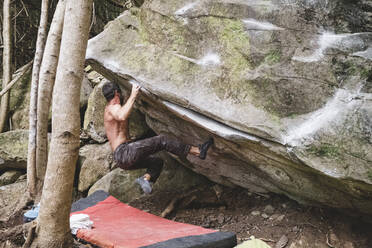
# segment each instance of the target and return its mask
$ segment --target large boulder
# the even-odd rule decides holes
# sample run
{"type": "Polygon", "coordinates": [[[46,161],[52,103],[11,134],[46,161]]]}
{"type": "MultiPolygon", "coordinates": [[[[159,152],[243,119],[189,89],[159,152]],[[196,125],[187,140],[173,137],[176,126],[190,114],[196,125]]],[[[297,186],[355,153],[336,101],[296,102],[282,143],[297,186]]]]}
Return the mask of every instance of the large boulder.
{"type": "Polygon", "coordinates": [[[128,202],[142,195],[138,188],[134,183],[134,180],[143,174],[144,170],[127,171],[117,168],[107,174],[94,184],[89,190],[88,195],[93,193],[98,190],[103,190],[107,192],[118,199],[123,202],[128,202]]]}
{"type": "Polygon", "coordinates": [[[190,2],[185,0],[165,1],[149,0],[140,8],[125,12],[114,21],[108,24],[105,31],[88,41],[87,58],[92,67],[109,79],[118,81],[128,90],[133,80],[144,86],[139,99],[140,108],[146,115],[148,125],[157,133],[163,132],[175,135],[187,143],[200,143],[209,136],[215,137],[215,145],[205,162],[191,157],[183,163],[218,183],[241,186],[256,192],[274,192],[286,195],[303,203],[333,207],[372,217],[372,71],[372,33],[366,31],[371,30],[371,1],[307,1],[303,0],[275,1],[211,0],[190,2]]]}
{"type": "Polygon", "coordinates": [[[104,81],[95,86],[93,91],[90,95],[88,101],[87,109],[85,113],[84,120],[83,128],[88,131],[88,132],[93,139],[102,142],[106,141],[105,134],[103,119],[104,110],[106,103],[106,101],[102,93],[102,88],[105,82],[104,81]]]}
{"type": "Polygon", "coordinates": [[[14,206],[25,191],[27,183],[26,180],[0,187],[0,209],[4,210],[2,209],[10,206],[14,206]]]}
{"type": "Polygon", "coordinates": [[[21,171],[10,170],[3,173],[0,177],[0,186],[2,186],[6,185],[11,184],[17,181],[18,178],[24,173],[21,171]]]}
{"type": "Polygon", "coordinates": [[[0,134],[0,170],[9,169],[26,169],[27,165],[27,158],[28,136],[28,131],[22,130],[17,130],[15,131],[11,131],[0,134]]]}
{"type": "Polygon", "coordinates": [[[98,144],[94,144],[86,145],[79,150],[78,167],[80,171],[79,175],[78,190],[82,192],[86,191],[91,186],[97,181],[105,175],[110,172],[111,165],[113,161],[112,156],[112,151],[109,143],[108,142],[102,145],[98,144]]]}

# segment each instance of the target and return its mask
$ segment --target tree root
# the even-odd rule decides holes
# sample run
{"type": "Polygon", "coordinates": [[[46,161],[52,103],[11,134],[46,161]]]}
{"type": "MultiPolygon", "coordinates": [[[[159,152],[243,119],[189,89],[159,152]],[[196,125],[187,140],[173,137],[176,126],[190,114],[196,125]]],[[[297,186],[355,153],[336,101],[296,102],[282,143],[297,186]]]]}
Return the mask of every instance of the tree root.
{"type": "Polygon", "coordinates": [[[334,246],[328,241],[330,241],[329,238],[329,232],[327,232],[326,237],[326,243],[330,248],[334,248],[334,246]]]}
{"type": "Polygon", "coordinates": [[[14,239],[19,236],[23,236],[23,234],[25,230],[30,230],[34,225],[36,228],[36,221],[32,221],[34,222],[31,222],[16,226],[4,231],[0,231],[0,242],[4,242],[11,239],[14,239]]]}
{"type": "Polygon", "coordinates": [[[190,204],[194,203],[197,207],[198,204],[218,206],[225,204],[222,196],[223,192],[223,188],[217,184],[212,187],[208,186],[204,186],[200,188],[194,188],[182,194],[180,194],[171,200],[160,216],[164,218],[168,217],[171,213],[177,209],[187,208],[190,204]]]}
{"type": "Polygon", "coordinates": [[[25,242],[23,246],[21,247],[24,248],[29,248],[32,243],[33,240],[35,235],[36,225],[36,221],[33,221],[31,226],[29,226],[27,234],[27,237],[25,242]]]}
{"type": "MultiPolygon", "coordinates": [[[[19,199],[17,203],[12,206],[9,206],[9,212],[11,211],[11,213],[6,213],[2,213],[2,217],[0,219],[0,223],[5,223],[11,221],[11,220],[16,218],[20,215],[21,215],[24,210],[28,206],[32,204],[33,203],[33,199],[32,198],[27,191],[19,198],[19,199]]],[[[4,208],[4,212],[6,212],[5,210],[4,208]]]]}
{"type": "Polygon", "coordinates": [[[180,199],[180,197],[176,197],[175,199],[174,197],[165,209],[161,214],[160,217],[165,218],[175,209],[176,204],[180,199]]]}
{"type": "Polygon", "coordinates": [[[198,189],[193,189],[172,199],[171,201],[165,209],[161,214],[160,216],[163,218],[165,218],[171,214],[178,206],[179,205],[179,207],[187,207],[193,201],[197,198],[196,195],[192,195],[197,192],[198,192],[198,189]],[[178,203],[182,201],[183,200],[182,204],[178,204],[178,203]]]}

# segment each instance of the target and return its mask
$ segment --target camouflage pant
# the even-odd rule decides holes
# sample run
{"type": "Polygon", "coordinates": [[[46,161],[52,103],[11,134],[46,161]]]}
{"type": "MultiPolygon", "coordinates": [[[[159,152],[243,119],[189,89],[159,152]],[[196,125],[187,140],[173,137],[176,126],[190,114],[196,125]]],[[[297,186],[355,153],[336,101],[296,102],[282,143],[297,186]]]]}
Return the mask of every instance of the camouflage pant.
{"type": "Polygon", "coordinates": [[[147,168],[147,172],[151,177],[150,181],[155,182],[159,176],[161,172],[163,165],[163,160],[152,155],[158,152],[164,150],[179,156],[186,156],[189,152],[191,146],[183,143],[177,140],[164,135],[160,135],[149,138],[132,142],[127,142],[120,145],[115,149],[114,154],[114,158],[120,168],[127,170],[133,170],[138,169],[147,168]]]}

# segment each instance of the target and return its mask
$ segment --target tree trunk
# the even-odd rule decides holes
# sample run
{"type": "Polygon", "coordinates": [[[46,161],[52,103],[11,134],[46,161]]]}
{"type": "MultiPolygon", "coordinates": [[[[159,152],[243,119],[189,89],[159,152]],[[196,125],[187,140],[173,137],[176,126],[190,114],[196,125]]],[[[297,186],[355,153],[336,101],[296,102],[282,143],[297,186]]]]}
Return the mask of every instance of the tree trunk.
{"type": "Polygon", "coordinates": [[[37,111],[37,97],[39,77],[40,66],[43,55],[45,43],[46,32],[47,24],[48,8],[49,0],[42,0],[41,11],[40,23],[39,25],[35,56],[33,66],[30,97],[29,128],[28,154],[27,159],[27,186],[29,194],[33,197],[36,193],[36,133],[37,111]]]}
{"type": "Polygon", "coordinates": [[[65,7],[65,0],[60,0],[55,11],[47,39],[43,58],[40,70],[37,111],[37,127],[36,150],[36,190],[35,201],[38,202],[41,196],[41,191],[43,184],[47,163],[48,141],[48,119],[53,89],[55,80],[59,54],[60,52],[60,46],[63,26],[65,7]]]}
{"type": "MultiPolygon", "coordinates": [[[[3,42],[4,46],[3,51],[3,79],[2,88],[4,89],[10,81],[12,73],[11,68],[11,27],[10,4],[10,0],[4,0],[3,5],[3,42]]],[[[4,128],[7,118],[8,113],[9,97],[9,91],[1,97],[0,114],[0,132],[3,132],[4,128]]]]}
{"type": "Polygon", "coordinates": [[[48,163],[41,201],[41,206],[38,219],[37,236],[32,246],[41,248],[46,247],[50,248],[57,247],[71,247],[72,237],[70,233],[69,219],[72,197],[72,191],[76,164],[78,156],[79,146],[80,115],[79,110],[80,93],[89,29],[92,6],[92,0],[67,0],[63,28],[61,46],[53,98],[52,113],[52,137],[48,159],[48,163]]]}

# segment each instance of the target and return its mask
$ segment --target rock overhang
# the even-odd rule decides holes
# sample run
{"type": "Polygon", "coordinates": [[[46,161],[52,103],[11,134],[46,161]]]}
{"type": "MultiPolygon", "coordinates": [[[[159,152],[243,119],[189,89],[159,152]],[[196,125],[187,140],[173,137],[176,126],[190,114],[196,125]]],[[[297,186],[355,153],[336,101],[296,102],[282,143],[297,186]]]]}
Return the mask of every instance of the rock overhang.
{"type": "MultiPolygon", "coordinates": [[[[369,200],[372,185],[371,146],[367,136],[371,129],[370,120],[371,110],[368,106],[372,94],[364,90],[370,83],[365,76],[371,63],[368,55],[371,33],[335,34],[318,30],[313,25],[301,22],[299,27],[307,27],[307,33],[295,30],[285,17],[280,20],[278,12],[270,19],[268,13],[273,13],[282,7],[277,3],[268,1],[274,7],[257,12],[257,5],[241,7],[242,1],[214,1],[221,6],[235,6],[230,14],[226,11],[209,13],[214,8],[208,8],[210,1],[202,1],[202,8],[185,1],[176,1],[170,6],[161,5],[161,1],[149,1],[139,10],[125,13],[109,25],[105,31],[89,41],[87,59],[108,77],[120,79],[126,87],[130,86],[129,80],[136,80],[148,91],[142,103],[150,102],[161,114],[143,107],[154,118],[162,118],[164,113],[175,115],[197,127],[233,144],[250,147],[250,155],[242,154],[233,149],[225,149],[244,164],[254,164],[255,169],[247,174],[265,175],[260,185],[258,178],[251,180],[257,189],[286,194],[300,201],[327,203],[326,196],[317,197],[310,178],[317,177],[332,181],[329,185],[335,189],[341,185],[343,198],[361,191],[369,200]],[[264,157],[257,160],[250,158],[252,150],[272,159],[269,164],[264,157]],[[302,188],[312,188],[315,194],[301,195],[302,188]],[[227,64],[237,54],[245,60],[227,64]],[[290,184],[301,188],[288,190],[290,184]],[[197,32],[212,32],[218,33],[202,35],[197,32]],[[350,71],[340,76],[342,68],[350,71]],[[300,176],[308,177],[302,185],[300,176]],[[283,45],[284,41],[290,42],[289,48],[283,45]],[[262,148],[263,152],[258,149],[251,149],[256,146],[262,148]],[[234,45],[234,39],[240,40],[234,45]]],[[[224,179],[231,183],[245,187],[243,178],[224,179]]],[[[176,134],[173,127],[166,131],[176,134]]],[[[199,168],[206,176],[210,172],[199,168]]],[[[220,183],[224,181],[220,178],[213,178],[220,183]]],[[[192,160],[199,167],[203,165],[192,160]]],[[[165,130],[164,126],[155,131],[165,130]]]]}

